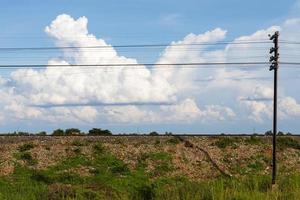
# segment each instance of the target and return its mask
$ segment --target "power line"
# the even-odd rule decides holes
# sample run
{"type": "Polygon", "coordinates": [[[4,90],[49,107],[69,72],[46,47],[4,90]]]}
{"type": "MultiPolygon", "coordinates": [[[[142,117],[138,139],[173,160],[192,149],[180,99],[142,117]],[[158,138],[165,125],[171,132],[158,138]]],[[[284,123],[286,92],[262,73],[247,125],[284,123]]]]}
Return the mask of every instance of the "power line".
{"type": "Polygon", "coordinates": [[[171,67],[190,66],[198,67],[201,66],[211,66],[230,65],[234,65],[236,68],[236,65],[264,65],[269,63],[267,62],[198,62],[194,63],[143,63],[139,64],[129,63],[107,64],[68,64],[70,65],[62,64],[55,65],[39,64],[31,64],[33,65],[28,64],[18,65],[0,65],[0,68],[33,68],[50,67],[54,67],[52,68],[59,67],[103,67],[107,68],[122,67],[120,68],[129,67],[141,67],[145,66],[150,67],[154,67],[159,66],[164,67],[162,66],[173,68],[171,67]]]}
{"type": "MultiPolygon", "coordinates": [[[[115,68],[134,67],[143,67],[145,66],[150,67],[163,66],[171,68],[173,67],[190,66],[200,67],[201,66],[214,66],[231,65],[235,67],[238,67],[238,65],[262,65],[269,64],[269,62],[197,62],[193,63],[139,63],[122,63],[108,64],[110,63],[104,64],[59,64],[55,65],[41,64],[26,64],[20,65],[16,64],[16,65],[11,64],[5,65],[4,64],[0,65],[0,68],[39,68],[48,67],[52,68],[61,67],[97,67],[112,68],[117,67],[115,68]]],[[[280,62],[280,64],[287,65],[300,65],[300,62],[280,62]]]]}
{"type": "Polygon", "coordinates": [[[87,46],[72,46],[52,47],[2,47],[1,46],[0,51],[15,51],[34,50],[47,50],[68,49],[95,49],[116,48],[133,48],[154,47],[162,47],[183,46],[202,46],[219,45],[232,44],[236,45],[247,44],[268,44],[271,42],[263,41],[254,41],[242,42],[236,41],[238,42],[220,42],[208,43],[210,42],[205,43],[201,43],[183,44],[185,43],[179,44],[180,43],[174,44],[145,44],[125,45],[107,45],[87,46]]]}
{"type": "Polygon", "coordinates": [[[300,65],[300,62],[278,62],[279,64],[290,65],[300,65]]]}
{"type": "Polygon", "coordinates": [[[300,44],[300,41],[296,41],[284,40],[280,40],[280,44],[293,44],[297,45],[300,44]]]}

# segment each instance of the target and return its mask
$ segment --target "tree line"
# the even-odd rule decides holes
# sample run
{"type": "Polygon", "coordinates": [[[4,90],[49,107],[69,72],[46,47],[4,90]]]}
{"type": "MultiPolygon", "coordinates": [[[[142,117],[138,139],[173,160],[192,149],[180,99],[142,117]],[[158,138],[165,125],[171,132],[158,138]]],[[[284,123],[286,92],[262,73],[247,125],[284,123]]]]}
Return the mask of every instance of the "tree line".
{"type": "MultiPolygon", "coordinates": [[[[5,136],[57,136],[110,136],[114,134],[110,131],[110,130],[98,128],[93,128],[89,130],[86,132],[84,132],[77,128],[69,128],[64,130],[62,129],[57,129],[50,133],[43,131],[37,133],[23,132],[22,131],[10,133],[0,133],[0,135],[5,136]]],[[[161,135],[170,136],[174,134],[171,132],[159,133],[155,131],[153,131],[149,133],[123,133],[115,134],[113,135],[118,135],[123,136],[121,135],[127,136],[125,135],[132,136],[157,136],[161,135]]],[[[254,133],[251,135],[259,135],[272,136],[273,134],[271,130],[269,130],[264,133],[254,133]]],[[[293,134],[289,132],[285,133],[281,131],[280,130],[277,134],[277,135],[282,136],[286,135],[287,136],[293,135],[293,134]]],[[[223,136],[233,136],[236,134],[231,134],[221,133],[218,135],[223,136]]],[[[238,134],[241,135],[250,135],[248,134],[238,134]]],[[[217,134],[212,134],[215,135],[217,134]]]]}
{"type": "Polygon", "coordinates": [[[57,129],[52,132],[53,133],[47,134],[47,132],[43,131],[37,133],[23,132],[22,131],[18,132],[9,133],[3,134],[1,135],[18,136],[44,136],[48,135],[53,136],[108,136],[112,135],[112,132],[110,130],[98,128],[93,128],[88,131],[89,132],[84,132],[77,128],[70,128],[68,129],[62,130],[64,129],[57,129]]]}

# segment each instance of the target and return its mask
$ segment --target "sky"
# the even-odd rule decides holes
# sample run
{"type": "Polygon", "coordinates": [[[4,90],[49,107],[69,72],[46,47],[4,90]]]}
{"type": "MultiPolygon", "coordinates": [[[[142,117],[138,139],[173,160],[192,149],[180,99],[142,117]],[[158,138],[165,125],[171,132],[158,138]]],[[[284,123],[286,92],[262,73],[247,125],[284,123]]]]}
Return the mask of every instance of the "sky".
{"type": "MultiPolygon", "coordinates": [[[[203,68],[174,67],[171,63],[208,62],[267,62],[269,58],[268,52],[272,42],[251,44],[194,45],[201,43],[211,43],[257,41],[268,41],[268,34],[272,34],[276,31],[280,31],[280,62],[300,62],[300,44],[293,44],[300,41],[300,1],[293,0],[277,1],[244,1],[230,0],[226,1],[204,0],[166,1],[126,0],[121,1],[77,0],[37,0],[19,1],[0,1],[0,66],[1,65],[47,65],[94,64],[100,67],[79,67],[8,69],[0,69],[0,132],[27,131],[36,132],[45,130],[49,132],[58,128],[78,128],[84,131],[97,127],[111,130],[115,133],[146,133],[151,131],[181,133],[243,133],[264,132],[272,128],[273,73],[269,71],[269,65],[251,66],[211,66],[203,68]],[[1,48],[20,47],[67,47],[106,46],[102,49],[78,49],[28,50],[14,51],[1,48]],[[123,48],[114,46],[136,44],[166,44],[166,46],[146,48],[123,48]],[[101,66],[109,63],[125,64],[141,64],[137,69],[120,66],[116,70],[101,66]],[[163,68],[156,63],[170,63],[169,68],[163,68]],[[144,63],[154,63],[152,67],[141,65],[144,63]],[[188,44],[185,46],[175,46],[179,44],[188,44]],[[289,40],[292,44],[283,43],[289,40]]],[[[300,133],[300,96],[298,86],[300,82],[300,69],[281,64],[279,74],[278,129],[285,132],[300,133]]]]}

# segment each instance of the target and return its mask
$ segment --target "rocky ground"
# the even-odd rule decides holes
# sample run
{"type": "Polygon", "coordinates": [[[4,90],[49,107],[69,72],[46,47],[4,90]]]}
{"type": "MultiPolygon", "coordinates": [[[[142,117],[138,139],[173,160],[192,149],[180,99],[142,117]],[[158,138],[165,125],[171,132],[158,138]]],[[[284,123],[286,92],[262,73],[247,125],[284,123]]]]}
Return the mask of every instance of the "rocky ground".
{"type": "MultiPolygon", "coordinates": [[[[261,136],[245,136],[241,137],[213,136],[209,137],[205,136],[188,136],[183,138],[193,144],[190,145],[173,136],[75,136],[61,137],[39,136],[2,136],[0,139],[0,176],[7,176],[13,173],[16,165],[23,165],[38,170],[43,170],[56,165],[65,159],[75,155],[80,154],[92,160],[95,146],[100,143],[105,150],[124,162],[129,169],[136,169],[142,162],[147,171],[152,173],[154,179],[164,173],[171,177],[182,176],[187,177],[192,180],[203,180],[217,177],[223,172],[228,175],[236,177],[243,176],[249,174],[270,174],[272,154],[271,137],[261,136]]],[[[278,152],[279,174],[287,174],[296,172],[300,172],[300,137],[293,136],[282,136],[278,138],[278,152]]],[[[76,173],[82,176],[89,176],[94,167],[90,166],[77,166],[69,169],[72,173],[76,173]]]]}

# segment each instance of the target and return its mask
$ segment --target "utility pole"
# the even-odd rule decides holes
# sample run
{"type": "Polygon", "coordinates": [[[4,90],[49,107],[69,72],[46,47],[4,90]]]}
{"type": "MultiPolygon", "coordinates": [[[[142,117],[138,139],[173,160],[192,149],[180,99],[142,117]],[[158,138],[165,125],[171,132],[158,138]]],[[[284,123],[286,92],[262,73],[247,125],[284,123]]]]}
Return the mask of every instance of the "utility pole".
{"type": "Polygon", "coordinates": [[[273,146],[273,150],[272,169],[272,185],[275,185],[276,181],[277,168],[276,155],[276,145],[277,125],[277,89],[278,73],[278,69],[279,65],[278,60],[279,60],[279,56],[278,49],[279,51],[278,41],[279,33],[277,30],[273,35],[269,35],[271,41],[272,40],[274,44],[274,47],[271,48],[269,53],[272,54],[269,61],[271,62],[270,71],[274,70],[274,90],[273,109],[273,142],[272,140],[273,146]]]}

